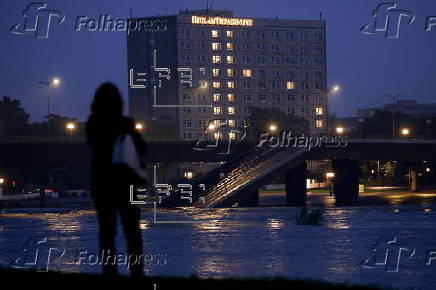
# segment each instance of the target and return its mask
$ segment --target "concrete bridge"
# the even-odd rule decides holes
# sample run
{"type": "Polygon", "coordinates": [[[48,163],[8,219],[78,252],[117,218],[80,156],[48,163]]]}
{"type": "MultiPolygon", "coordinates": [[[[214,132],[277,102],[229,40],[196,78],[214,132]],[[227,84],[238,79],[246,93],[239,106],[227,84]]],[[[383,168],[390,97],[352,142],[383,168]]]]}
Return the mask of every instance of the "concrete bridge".
{"type": "MultiPolygon", "coordinates": [[[[335,173],[334,186],[337,204],[352,204],[357,201],[358,187],[359,160],[384,160],[413,161],[436,160],[436,140],[376,139],[353,139],[347,141],[347,146],[341,147],[332,147],[322,146],[313,148],[309,151],[305,148],[268,148],[260,154],[255,154],[256,147],[253,141],[248,141],[232,144],[230,153],[226,155],[228,147],[226,143],[221,144],[217,147],[208,147],[204,144],[198,144],[192,141],[148,140],[149,152],[146,158],[146,162],[205,162],[232,161],[242,152],[248,153],[242,164],[235,161],[231,168],[228,164],[223,179],[216,176],[222,173],[219,168],[215,171],[210,191],[204,196],[208,202],[196,202],[197,206],[210,207],[229,206],[236,202],[242,205],[252,205],[256,203],[256,193],[260,187],[271,179],[281,175],[285,176],[287,202],[291,205],[300,206],[306,203],[306,160],[323,160],[330,159],[335,173]]],[[[6,172],[18,176],[37,176],[42,180],[47,180],[47,171],[59,168],[68,168],[68,175],[72,182],[78,182],[85,185],[89,184],[89,167],[90,153],[88,148],[84,142],[65,141],[59,142],[40,141],[36,142],[16,142],[0,142],[0,174],[6,172]]]]}

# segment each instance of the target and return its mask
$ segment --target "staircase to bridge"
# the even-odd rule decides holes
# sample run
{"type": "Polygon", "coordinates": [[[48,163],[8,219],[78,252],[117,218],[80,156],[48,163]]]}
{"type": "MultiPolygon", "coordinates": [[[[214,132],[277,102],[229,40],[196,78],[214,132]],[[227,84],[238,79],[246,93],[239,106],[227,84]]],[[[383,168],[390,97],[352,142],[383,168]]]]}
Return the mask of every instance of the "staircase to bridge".
{"type": "MultiPolygon", "coordinates": [[[[193,189],[199,184],[205,184],[207,191],[193,190],[193,205],[197,207],[230,207],[236,204],[242,206],[256,204],[258,196],[257,192],[261,186],[270,180],[303,163],[305,160],[304,154],[308,151],[304,148],[271,148],[267,149],[260,149],[256,154],[247,154],[240,156],[213,170],[194,182],[193,189]]],[[[162,203],[162,207],[171,207],[184,205],[179,198],[180,194],[172,194],[169,198],[162,203]]]]}

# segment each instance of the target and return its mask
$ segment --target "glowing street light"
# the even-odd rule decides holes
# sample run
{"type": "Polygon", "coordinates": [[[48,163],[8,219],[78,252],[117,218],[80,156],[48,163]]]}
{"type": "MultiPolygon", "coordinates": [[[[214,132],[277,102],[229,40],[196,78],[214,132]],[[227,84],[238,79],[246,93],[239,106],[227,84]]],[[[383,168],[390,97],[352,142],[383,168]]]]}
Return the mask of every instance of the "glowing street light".
{"type": "Polygon", "coordinates": [[[408,128],[404,128],[401,130],[401,134],[404,136],[406,136],[410,135],[410,129],[408,128]]]}
{"type": "Polygon", "coordinates": [[[277,125],[273,124],[272,123],[269,127],[269,129],[271,132],[275,132],[278,128],[277,125]]]}
{"type": "Polygon", "coordinates": [[[70,135],[70,141],[72,141],[73,132],[76,128],[76,124],[72,122],[70,122],[66,124],[66,129],[69,131],[70,135]]]}
{"type": "Polygon", "coordinates": [[[331,89],[331,93],[335,93],[335,94],[339,92],[341,88],[339,85],[334,85],[331,89]]]}
{"type": "Polygon", "coordinates": [[[334,178],[335,177],[335,173],[333,172],[327,172],[326,175],[327,178],[334,178]]]}
{"type": "Polygon", "coordinates": [[[335,130],[337,134],[343,134],[345,130],[343,127],[336,127],[335,130]]]}
{"type": "Polygon", "coordinates": [[[135,129],[139,131],[145,130],[144,129],[144,124],[143,123],[139,123],[139,122],[135,124],[135,129]]]}
{"type": "Polygon", "coordinates": [[[60,84],[60,79],[58,78],[54,78],[53,80],[52,78],[51,84],[54,86],[59,86],[60,84]]]}
{"type": "Polygon", "coordinates": [[[426,171],[427,172],[431,172],[431,168],[428,168],[427,166],[426,171]]]}
{"type": "Polygon", "coordinates": [[[0,185],[5,183],[5,179],[4,178],[0,178],[0,185]]]}
{"type": "Polygon", "coordinates": [[[73,123],[67,123],[66,128],[71,131],[75,129],[76,127],[77,126],[73,123]]]}

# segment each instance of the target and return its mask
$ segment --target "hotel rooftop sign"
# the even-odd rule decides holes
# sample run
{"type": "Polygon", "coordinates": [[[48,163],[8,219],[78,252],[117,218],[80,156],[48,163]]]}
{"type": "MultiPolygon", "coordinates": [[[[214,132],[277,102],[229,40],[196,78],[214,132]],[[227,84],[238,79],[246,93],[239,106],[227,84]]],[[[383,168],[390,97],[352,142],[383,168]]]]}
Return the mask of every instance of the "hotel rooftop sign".
{"type": "Polygon", "coordinates": [[[243,26],[253,26],[254,21],[252,20],[254,19],[244,18],[233,18],[213,17],[192,16],[192,24],[213,25],[243,26]]]}

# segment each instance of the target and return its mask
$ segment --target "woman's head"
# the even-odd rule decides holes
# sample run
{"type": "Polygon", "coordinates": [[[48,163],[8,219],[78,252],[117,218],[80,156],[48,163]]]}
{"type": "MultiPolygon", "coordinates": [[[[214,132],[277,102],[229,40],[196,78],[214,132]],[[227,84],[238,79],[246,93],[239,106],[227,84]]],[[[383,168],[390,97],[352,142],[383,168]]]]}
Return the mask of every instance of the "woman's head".
{"type": "Polygon", "coordinates": [[[117,87],[113,84],[108,82],[103,84],[98,87],[95,94],[94,99],[91,105],[91,110],[92,114],[103,115],[108,115],[113,116],[122,115],[123,107],[123,101],[120,93],[117,87]]]}

